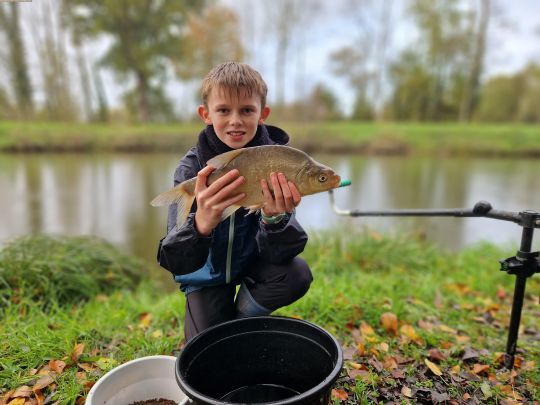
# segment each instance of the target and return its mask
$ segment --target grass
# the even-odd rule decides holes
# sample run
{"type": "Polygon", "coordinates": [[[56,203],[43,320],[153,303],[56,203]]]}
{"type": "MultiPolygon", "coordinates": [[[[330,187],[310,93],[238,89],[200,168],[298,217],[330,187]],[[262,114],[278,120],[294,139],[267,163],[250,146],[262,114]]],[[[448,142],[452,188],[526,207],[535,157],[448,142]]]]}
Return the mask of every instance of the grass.
{"type": "MultiPolygon", "coordinates": [[[[310,151],[347,152],[389,154],[422,153],[439,153],[469,155],[484,155],[539,156],[540,125],[519,124],[398,123],[357,122],[353,121],[335,121],[337,122],[279,123],[292,137],[292,145],[310,151]]],[[[0,122],[0,151],[102,151],[106,150],[123,151],[160,151],[184,149],[196,142],[196,137],[203,126],[197,122],[140,125],[112,124],[59,123],[37,122],[26,123],[14,122],[0,122]]]]}
{"type": "MultiPolygon", "coordinates": [[[[298,302],[276,312],[280,315],[299,317],[318,324],[335,335],[342,344],[346,359],[343,372],[333,392],[333,401],[350,404],[394,401],[404,403],[416,403],[426,395],[445,395],[460,403],[470,397],[482,403],[515,403],[517,397],[530,402],[540,400],[540,358],[538,296],[540,281],[537,276],[528,280],[515,376],[501,368],[499,352],[504,352],[514,277],[498,270],[496,260],[515,254],[489,245],[476,246],[456,254],[446,253],[408,235],[387,238],[370,232],[345,236],[335,233],[313,234],[303,256],[310,263],[315,279],[308,294],[298,302]],[[381,321],[389,312],[396,318],[395,330],[381,321]],[[427,365],[430,358],[443,375],[437,377],[427,365]],[[433,349],[439,350],[443,357],[433,359],[433,349]]],[[[5,394],[24,385],[31,386],[42,371],[54,369],[54,382],[43,389],[43,394],[60,403],[81,403],[94,381],[118,364],[146,355],[177,353],[182,346],[184,303],[180,293],[166,293],[147,276],[125,288],[100,286],[89,298],[83,296],[67,305],[51,298],[45,307],[31,293],[12,295],[0,308],[0,392],[5,394]],[[57,369],[58,360],[65,366],[57,369]]],[[[95,252],[104,249],[98,244],[77,239],[79,252],[86,251],[89,257],[100,258],[95,252]]],[[[93,267],[93,260],[79,262],[81,274],[93,267]]],[[[134,271],[138,265],[126,262],[119,252],[115,259],[134,271]]],[[[7,267],[5,253],[0,261],[0,272],[7,267]]],[[[13,268],[16,255],[11,255],[9,266],[13,268]]],[[[25,267],[33,267],[33,261],[25,261],[25,267]]],[[[20,272],[17,277],[25,279],[27,272],[20,272]]],[[[163,271],[149,264],[150,271],[163,271]]]]}

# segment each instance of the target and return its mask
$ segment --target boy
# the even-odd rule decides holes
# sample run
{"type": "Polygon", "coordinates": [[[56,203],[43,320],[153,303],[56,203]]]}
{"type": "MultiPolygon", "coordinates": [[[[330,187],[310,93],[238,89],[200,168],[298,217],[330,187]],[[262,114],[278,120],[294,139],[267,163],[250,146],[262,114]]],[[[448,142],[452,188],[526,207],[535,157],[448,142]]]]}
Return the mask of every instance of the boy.
{"type": "Polygon", "coordinates": [[[217,66],[209,72],[202,84],[202,104],[198,109],[199,116],[207,126],[199,135],[197,145],[187,152],[176,169],[174,177],[174,185],[196,176],[195,202],[185,223],[176,228],[176,203],[169,206],[168,233],[160,242],[158,257],[159,264],[172,273],[186,296],[185,335],[187,341],[210,326],[235,318],[266,315],[301,298],[307,291],[312,280],[311,270],[299,256],[307,242],[307,235],[294,217],[294,209],[300,202],[301,198],[297,188],[280,173],[271,173],[272,193],[265,179],[261,181],[261,190],[265,197],[265,205],[259,214],[245,215],[247,211],[241,209],[221,223],[221,213],[229,206],[242,200],[245,196],[236,190],[245,180],[235,169],[207,187],[207,178],[215,168],[206,165],[207,161],[216,155],[238,148],[272,144],[286,144],[290,137],[279,128],[263,125],[271,110],[266,105],[267,87],[259,73],[244,63],[228,62],[217,66]],[[236,287],[239,283],[240,287],[235,299],[236,287]]]}

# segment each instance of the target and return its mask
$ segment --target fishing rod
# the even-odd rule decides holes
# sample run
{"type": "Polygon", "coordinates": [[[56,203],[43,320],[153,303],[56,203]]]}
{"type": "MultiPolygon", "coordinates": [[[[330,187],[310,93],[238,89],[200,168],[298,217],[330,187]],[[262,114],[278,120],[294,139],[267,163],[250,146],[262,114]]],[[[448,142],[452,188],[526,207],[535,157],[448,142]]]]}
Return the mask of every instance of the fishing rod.
{"type": "MultiPolygon", "coordinates": [[[[405,209],[383,210],[344,210],[336,207],[333,190],[329,190],[330,202],[333,209],[337,215],[354,217],[383,216],[411,216],[434,217],[481,217],[513,222],[522,227],[520,247],[515,256],[499,261],[501,271],[505,271],[507,274],[516,276],[506,350],[504,357],[504,366],[508,369],[513,369],[518,337],[518,334],[522,311],[527,278],[536,273],[540,273],[540,261],[539,252],[531,252],[534,230],[540,227],[540,213],[532,210],[516,212],[500,210],[495,210],[488,201],[478,201],[472,209],[467,208],[445,209],[405,209]]],[[[343,180],[339,187],[347,186],[352,183],[348,180],[343,180]]]]}

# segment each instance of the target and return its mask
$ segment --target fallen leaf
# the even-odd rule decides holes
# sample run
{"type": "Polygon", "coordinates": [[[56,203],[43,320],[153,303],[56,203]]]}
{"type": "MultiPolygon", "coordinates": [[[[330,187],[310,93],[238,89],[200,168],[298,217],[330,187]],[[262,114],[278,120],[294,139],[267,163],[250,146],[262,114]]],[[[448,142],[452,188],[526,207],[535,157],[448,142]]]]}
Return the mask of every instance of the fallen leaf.
{"type": "Polygon", "coordinates": [[[76,363],[82,354],[84,350],[85,344],[83,343],[77,343],[73,348],[70,356],[73,363],[76,363]]]}
{"type": "Polygon", "coordinates": [[[359,370],[357,369],[362,369],[363,365],[355,362],[349,361],[351,362],[347,362],[348,365],[353,368],[359,370]]]}
{"type": "Polygon", "coordinates": [[[502,392],[508,396],[512,397],[512,399],[519,401],[523,401],[524,398],[517,392],[516,392],[512,386],[508,385],[502,385],[504,386],[499,386],[499,388],[501,391],[502,392]]]}
{"type": "Polygon", "coordinates": [[[163,333],[161,329],[159,329],[152,332],[151,336],[154,338],[161,338],[163,335],[163,333]]]}
{"type": "Polygon", "coordinates": [[[438,329],[443,332],[446,332],[452,334],[457,334],[457,332],[456,330],[449,327],[446,325],[442,324],[438,326],[438,329]]]}
{"type": "Polygon", "coordinates": [[[95,363],[101,370],[106,371],[112,368],[118,364],[118,363],[115,359],[111,358],[99,358],[95,363]]]}
{"type": "Polygon", "coordinates": [[[399,369],[396,369],[392,370],[392,377],[396,379],[405,379],[405,375],[403,371],[399,369]]]}
{"type": "Polygon", "coordinates": [[[415,330],[411,325],[407,324],[404,324],[400,329],[401,334],[407,338],[415,343],[419,344],[423,343],[421,337],[417,334],[415,330]]]}
{"type": "Polygon", "coordinates": [[[464,361],[478,358],[479,355],[477,351],[468,347],[466,348],[465,349],[464,353],[462,356],[462,360],[464,361]]]}
{"type": "Polygon", "coordinates": [[[440,376],[443,374],[442,372],[437,365],[427,359],[423,359],[425,363],[428,367],[435,375],[440,376]]]}
{"type": "Polygon", "coordinates": [[[15,391],[11,396],[14,398],[21,397],[30,397],[32,394],[32,389],[28,386],[25,385],[18,387],[15,391]]]}
{"type": "Polygon", "coordinates": [[[478,364],[478,363],[474,365],[473,369],[473,373],[477,375],[487,372],[489,369],[489,365],[478,364]]]}
{"type": "Polygon", "coordinates": [[[440,362],[440,361],[444,361],[446,358],[446,356],[436,348],[433,348],[429,350],[429,358],[432,360],[440,362]]]}
{"type": "Polygon", "coordinates": [[[459,364],[454,366],[451,369],[451,374],[457,374],[459,373],[461,368],[459,364]]]}
{"type": "Polygon", "coordinates": [[[491,390],[491,388],[488,382],[484,381],[481,385],[480,387],[482,392],[484,395],[485,399],[488,399],[493,396],[493,394],[491,390]]]}
{"type": "Polygon", "coordinates": [[[502,286],[500,284],[498,287],[497,293],[497,297],[502,300],[506,297],[506,292],[502,286]]]}
{"type": "Polygon", "coordinates": [[[467,343],[470,341],[470,337],[466,335],[458,335],[457,334],[456,339],[457,342],[462,344],[467,343]]]}
{"type": "Polygon", "coordinates": [[[396,315],[390,312],[386,312],[381,315],[380,321],[382,326],[385,331],[395,336],[397,335],[398,327],[398,320],[396,315]]]}
{"type": "Polygon", "coordinates": [[[362,334],[362,335],[367,336],[375,335],[375,333],[373,329],[369,324],[364,321],[361,321],[360,330],[362,334]]]}
{"type": "Polygon", "coordinates": [[[389,351],[389,347],[388,343],[384,342],[380,343],[377,347],[383,352],[387,352],[389,351]]]}
{"type": "Polygon", "coordinates": [[[435,403],[443,403],[450,400],[450,398],[448,394],[446,392],[440,393],[436,391],[431,391],[431,398],[434,404],[435,403]]]}
{"type": "Polygon", "coordinates": [[[401,390],[402,395],[403,395],[409,398],[412,398],[412,391],[409,387],[405,386],[403,386],[401,390]]]}
{"type": "Polygon", "coordinates": [[[50,370],[58,374],[61,374],[66,366],[66,364],[64,361],[60,360],[53,360],[49,361],[49,366],[50,370]]]}
{"type": "Polygon", "coordinates": [[[343,350],[343,358],[346,360],[351,360],[356,352],[356,348],[352,347],[348,347],[343,350]]]}
{"type": "Polygon", "coordinates": [[[147,312],[146,312],[139,315],[139,325],[138,323],[139,328],[144,329],[148,328],[152,320],[152,314],[147,312]]]}
{"type": "Polygon", "coordinates": [[[365,350],[365,345],[362,343],[358,343],[356,346],[356,351],[358,356],[362,356],[365,354],[366,348],[365,350]]]}
{"type": "Polygon", "coordinates": [[[466,402],[467,400],[471,399],[471,395],[467,393],[464,393],[463,398],[466,402]]]}
{"type": "Polygon", "coordinates": [[[37,405],[43,405],[44,403],[45,397],[41,390],[34,390],[34,394],[36,399],[37,405]]]}
{"type": "Polygon", "coordinates": [[[24,405],[26,401],[25,398],[21,398],[23,397],[19,398],[16,398],[8,403],[10,404],[8,405],[24,405]]]}
{"type": "Polygon", "coordinates": [[[40,390],[48,386],[54,382],[53,374],[51,372],[51,374],[43,376],[33,385],[32,389],[33,391],[38,390],[40,390]]]}
{"type": "Polygon", "coordinates": [[[331,393],[332,397],[333,398],[338,400],[339,401],[346,401],[348,398],[348,393],[341,389],[332,389],[331,393]]]}
{"type": "Polygon", "coordinates": [[[383,368],[389,371],[399,368],[397,362],[394,357],[390,356],[387,356],[383,361],[383,368]]]}

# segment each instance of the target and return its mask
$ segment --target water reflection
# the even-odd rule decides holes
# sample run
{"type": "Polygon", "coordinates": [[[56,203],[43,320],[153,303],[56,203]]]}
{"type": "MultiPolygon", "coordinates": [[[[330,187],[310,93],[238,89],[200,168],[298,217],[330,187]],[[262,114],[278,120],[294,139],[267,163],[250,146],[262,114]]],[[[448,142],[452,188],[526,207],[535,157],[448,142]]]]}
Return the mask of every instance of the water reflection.
{"type": "MultiPolygon", "coordinates": [[[[172,184],[172,174],[180,157],[170,154],[124,155],[1,155],[0,163],[0,242],[25,234],[38,232],[68,234],[85,234],[98,235],[139,256],[153,260],[157,243],[165,231],[166,209],[151,208],[148,201],[172,184]]],[[[345,178],[352,179],[352,186],[335,191],[337,206],[346,209],[442,208],[471,207],[481,199],[491,202],[495,208],[516,211],[527,209],[540,210],[540,195],[537,191],[539,183],[540,161],[499,159],[440,159],[425,157],[420,158],[346,157],[318,155],[316,159],[331,166],[345,178]]],[[[368,226],[382,232],[419,231],[444,248],[455,250],[482,240],[517,245],[521,234],[521,228],[514,224],[489,219],[427,218],[340,218],[331,211],[328,195],[324,193],[304,198],[297,215],[308,231],[337,227],[343,229],[368,226]]],[[[538,247],[538,234],[534,244],[538,247]]]]}

